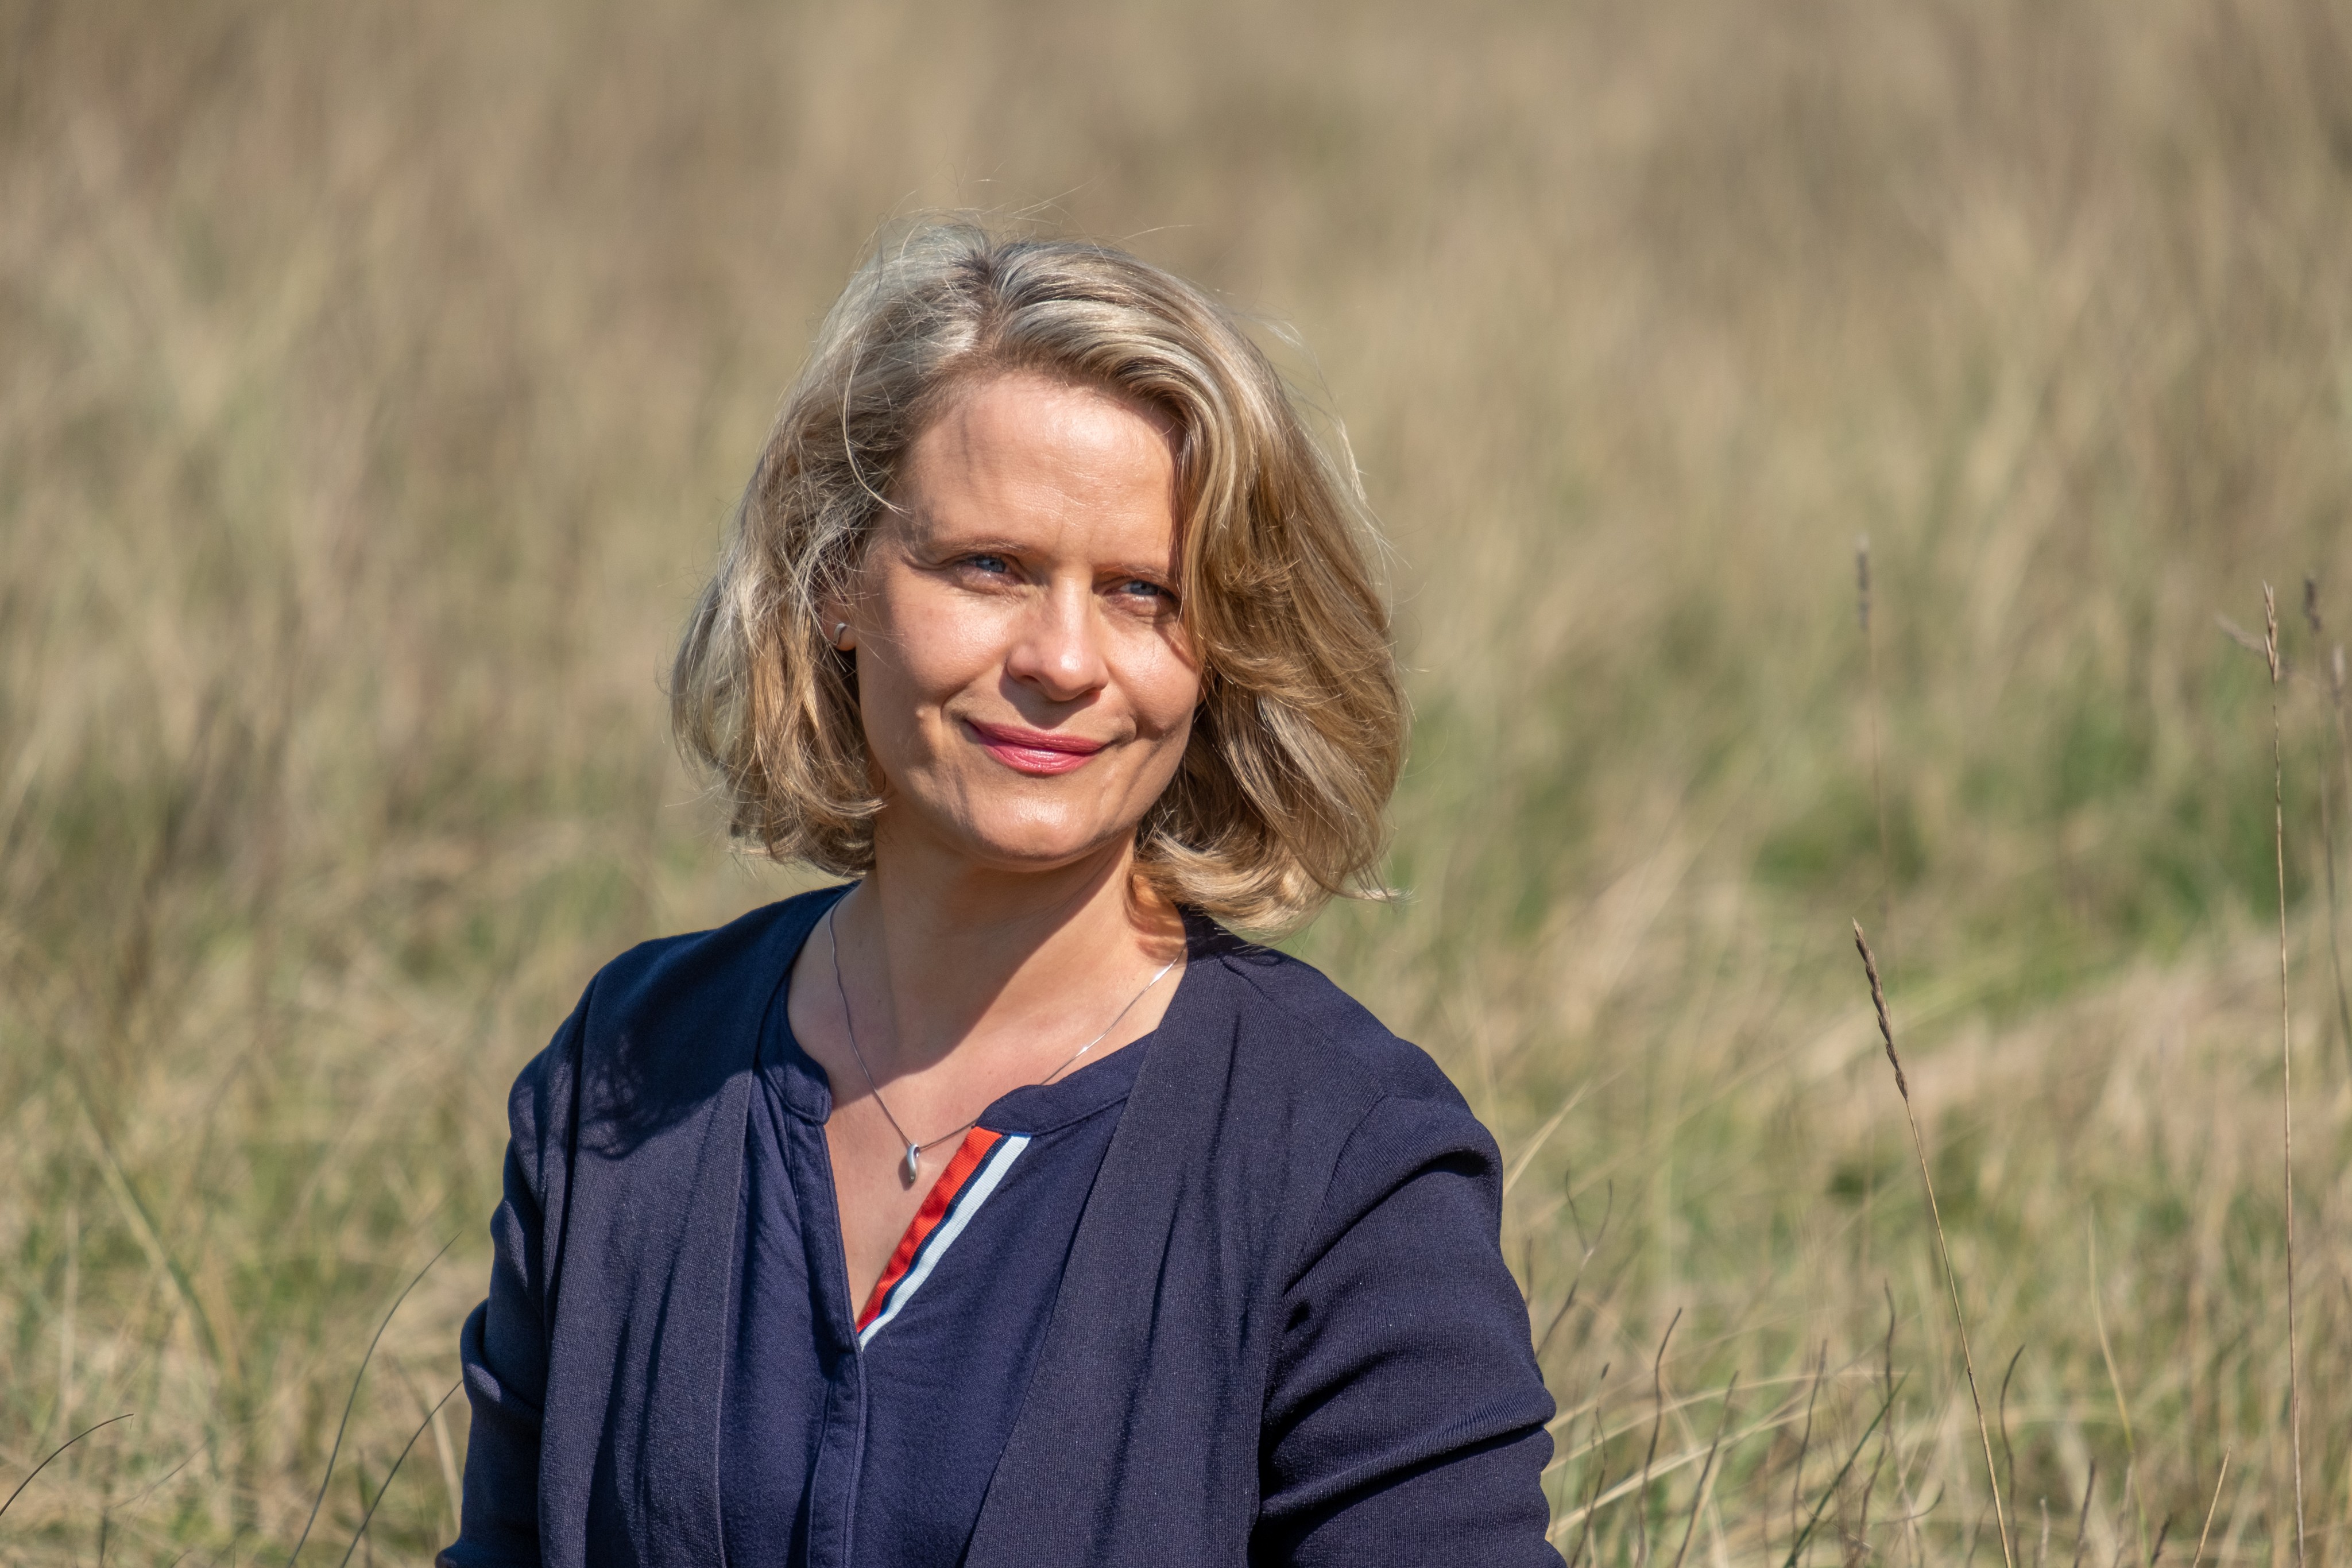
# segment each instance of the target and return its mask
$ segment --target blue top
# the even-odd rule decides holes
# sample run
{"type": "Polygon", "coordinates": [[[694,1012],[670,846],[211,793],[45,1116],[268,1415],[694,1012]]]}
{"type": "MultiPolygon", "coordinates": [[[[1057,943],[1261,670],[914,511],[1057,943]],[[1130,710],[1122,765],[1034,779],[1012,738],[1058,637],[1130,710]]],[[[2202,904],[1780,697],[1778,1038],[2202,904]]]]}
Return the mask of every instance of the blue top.
{"type": "Polygon", "coordinates": [[[720,1503],[728,1563],[791,1568],[893,1567],[960,1563],[1028,1385],[1082,1211],[1150,1040],[1144,1038],[1051,1084],[1017,1089],[989,1106],[939,1173],[868,1301],[853,1305],[824,1128],[833,1103],[826,1073],[797,1045],[781,1007],[771,1009],[750,1110],[738,1234],[734,1325],[720,1406],[720,1503]],[[772,1534],[772,1521],[793,1521],[788,1538],[772,1534]]]}
{"type": "MultiPolygon", "coordinates": [[[[1049,1310],[989,1359],[1026,1359],[1026,1374],[950,1362],[933,1375],[1019,1385],[986,1479],[959,1558],[907,1557],[982,1568],[1319,1568],[1358,1564],[1556,1568],[1540,1482],[1553,1407],[1531,1354],[1527,1312],[1497,1249],[1502,1164],[1493,1143],[1436,1067],[1307,966],[1187,915],[1188,967],[1150,1042],[1105,1061],[1135,1073],[1068,1239],[1049,1310]]],[[[753,1153],[753,1103],[769,1092],[761,1047],[782,1007],[790,962],[834,895],[828,892],[759,909],[720,929],[646,944],[613,961],[516,1083],[488,1299],[467,1322],[460,1346],[471,1410],[461,1535],[442,1563],[656,1567],[866,1558],[863,1483],[911,1498],[936,1473],[955,1494],[911,1502],[907,1529],[961,1532],[975,1459],[957,1454],[890,1477],[883,1380],[859,1370],[857,1401],[841,1397],[839,1357],[883,1357],[894,1329],[975,1297],[943,1288],[964,1241],[943,1251],[929,1277],[912,1255],[864,1354],[848,1350],[845,1291],[820,1312],[803,1276],[803,1335],[757,1339],[759,1357],[823,1390],[817,1437],[767,1437],[776,1485],[746,1485],[730,1416],[771,1407],[739,1392],[739,1264],[762,1158],[753,1153]],[[825,1435],[860,1400],[868,1428],[853,1446],[825,1435]],[[845,1457],[866,1473],[835,1483],[830,1466],[845,1457]]]]}

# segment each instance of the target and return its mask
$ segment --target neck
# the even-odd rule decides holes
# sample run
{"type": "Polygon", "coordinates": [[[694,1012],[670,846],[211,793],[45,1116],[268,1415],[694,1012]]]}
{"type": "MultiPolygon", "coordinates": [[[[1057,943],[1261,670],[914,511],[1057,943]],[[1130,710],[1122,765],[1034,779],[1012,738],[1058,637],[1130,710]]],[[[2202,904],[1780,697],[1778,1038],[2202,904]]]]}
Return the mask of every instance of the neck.
{"type": "Polygon", "coordinates": [[[1126,842],[1050,870],[1010,872],[925,854],[922,847],[878,841],[876,868],[836,910],[835,925],[862,1047],[878,1077],[918,1071],[957,1051],[1028,1050],[1039,1037],[1057,1040],[1072,1032],[1072,1019],[1105,1019],[1182,947],[1181,918],[1172,905],[1135,883],[1133,844],[1126,842]]]}

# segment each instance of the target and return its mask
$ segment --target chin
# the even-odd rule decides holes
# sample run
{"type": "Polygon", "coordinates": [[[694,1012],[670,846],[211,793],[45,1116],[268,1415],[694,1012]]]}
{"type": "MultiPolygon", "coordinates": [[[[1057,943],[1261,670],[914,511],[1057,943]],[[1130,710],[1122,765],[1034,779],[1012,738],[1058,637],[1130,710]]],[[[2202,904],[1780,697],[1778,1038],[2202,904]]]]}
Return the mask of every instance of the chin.
{"type": "MultiPolygon", "coordinates": [[[[1045,782],[990,778],[945,780],[916,777],[910,788],[886,790],[885,822],[896,815],[910,843],[919,838],[974,867],[1000,873],[1039,873],[1059,871],[1090,859],[1121,852],[1134,842],[1137,827],[1160,791],[1128,777],[1088,779],[1082,773],[1045,782]],[[1128,808],[1134,808],[1134,820],[1126,820],[1128,808]]],[[[879,849],[887,855],[890,830],[885,826],[879,849]]]]}
{"type": "Polygon", "coordinates": [[[1078,834],[1040,834],[1029,833],[978,837],[971,842],[970,856],[975,862],[996,870],[1018,873],[1045,873],[1057,871],[1108,852],[1132,840],[1132,830],[1105,837],[1078,834]]]}
{"type": "Polygon", "coordinates": [[[1060,870],[1132,842],[1135,826],[1106,823],[1098,820],[1071,821],[1054,814],[1012,811],[974,821],[968,819],[955,823],[942,837],[974,863],[1003,872],[1042,873],[1060,870]]]}

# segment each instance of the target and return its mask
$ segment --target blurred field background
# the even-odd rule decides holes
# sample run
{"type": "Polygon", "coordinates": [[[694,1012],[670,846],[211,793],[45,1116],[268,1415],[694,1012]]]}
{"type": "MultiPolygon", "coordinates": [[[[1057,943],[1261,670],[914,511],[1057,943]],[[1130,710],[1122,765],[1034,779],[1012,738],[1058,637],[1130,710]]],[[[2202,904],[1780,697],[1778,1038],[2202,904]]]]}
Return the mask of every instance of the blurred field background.
{"type": "Polygon", "coordinates": [[[2331,846],[2352,824],[2326,657],[2352,608],[2352,13],[2341,0],[1727,0],[1082,5],[1060,0],[871,5],[0,1],[0,1488],[95,1421],[0,1517],[6,1563],[283,1563],[305,1527],[371,1334],[446,1240],[373,1351],[304,1555],[365,1561],[421,1561],[452,1532],[465,1424],[454,1338],[485,1277],[508,1083],[604,957],[644,936],[710,924],[803,883],[732,860],[667,743],[659,673],[782,386],[859,247],[893,214],[974,206],[1129,244],[1300,333],[1293,361],[1347,426],[1384,525],[1419,723],[1392,870],[1409,902],[1338,909],[1294,944],[1446,1063],[1515,1161],[1506,1228],[1560,1406],[1557,1541],[1603,1563],[1999,1563],[1990,1492],[1917,1176],[1846,923],[1873,927],[1943,1207],[2021,1563],[2186,1562],[2211,1510],[2206,1562],[2293,1563],[2268,675],[2215,616],[2260,631],[2262,581],[2280,585],[2307,1558],[2352,1563],[2352,1050],[2331,962],[2331,846]],[[1877,697],[1855,606],[1854,537],[1871,538],[1877,697]]]}

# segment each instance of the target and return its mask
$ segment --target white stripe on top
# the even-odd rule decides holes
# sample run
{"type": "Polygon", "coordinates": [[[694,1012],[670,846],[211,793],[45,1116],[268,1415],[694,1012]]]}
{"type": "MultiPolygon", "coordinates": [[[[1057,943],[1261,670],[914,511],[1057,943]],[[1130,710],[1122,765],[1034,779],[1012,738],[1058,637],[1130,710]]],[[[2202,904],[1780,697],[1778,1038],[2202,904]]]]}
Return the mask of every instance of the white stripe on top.
{"type": "Polygon", "coordinates": [[[1031,1143],[1029,1135],[1007,1135],[992,1149],[952,1205],[952,1211],[926,1242],[915,1264],[892,1292],[887,1305],[857,1336],[862,1350],[883,1327],[892,1321],[931,1273],[938,1261],[1003,1180],[1009,1168],[1031,1143]]]}

